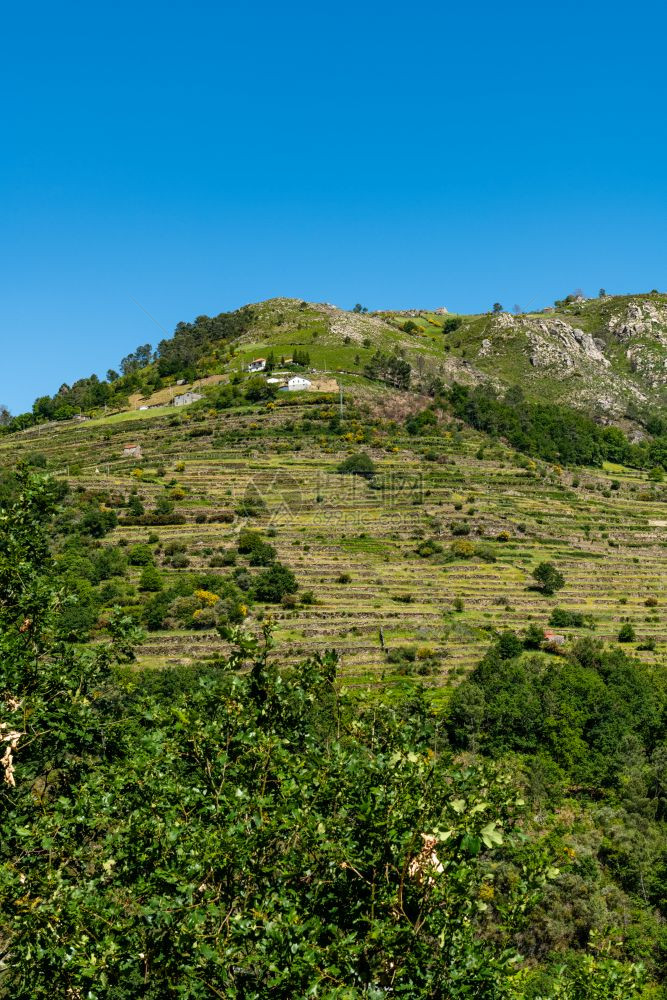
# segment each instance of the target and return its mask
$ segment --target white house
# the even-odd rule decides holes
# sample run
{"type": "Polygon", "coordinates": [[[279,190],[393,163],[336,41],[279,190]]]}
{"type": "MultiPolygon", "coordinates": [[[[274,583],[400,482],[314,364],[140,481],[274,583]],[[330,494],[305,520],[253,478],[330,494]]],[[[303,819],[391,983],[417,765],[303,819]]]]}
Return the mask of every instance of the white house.
{"type": "Polygon", "coordinates": [[[309,389],[311,385],[311,381],[301,376],[297,375],[290,378],[287,383],[288,390],[292,391],[305,390],[309,389]]]}
{"type": "Polygon", "coordinates": [[[264,371],[266,367],[266,359],[262,358],[257,358],[250,362],[247,366],[247,372],[257,372],[264,371]]]}

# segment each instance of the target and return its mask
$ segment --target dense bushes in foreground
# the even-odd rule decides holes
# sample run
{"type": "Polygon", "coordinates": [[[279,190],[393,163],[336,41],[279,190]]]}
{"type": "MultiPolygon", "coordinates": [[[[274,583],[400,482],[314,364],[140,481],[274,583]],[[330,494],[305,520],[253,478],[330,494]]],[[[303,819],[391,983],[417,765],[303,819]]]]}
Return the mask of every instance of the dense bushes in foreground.
{"type": "Polygon", "coordinates": [[[132,659],[137,629],[118,611],[108,623],[113,642],[83,649],[60,638],[61,597],[51,586],[47,526],[54,502],[48,485],[23,480],[17,502],[0,509],[0,723],[4,753],[0,763],[0,995],[25,1000],[59,996],[94,1000],[174,997],[261,1000],[312,996],[331,1000],[390,997],[466,1000],[585,1000],[629,1000],[642,994],[643,968],[609,955],[606,941],[572,937],[543,955],[534,919],[545,920],[545,900],[573,875],[558,829],[535,817],[530,785],[515,762],[498,763],[443,749],[442,720],[433,714],[419,690],[406,688],[391,707],[350,703],[337,689],[335,653],[281,670],[272,648],[270,626],[257,639],[231,629],[232,656],[223,664],[182,672],[136,673],[118,666],[132,659]]]}

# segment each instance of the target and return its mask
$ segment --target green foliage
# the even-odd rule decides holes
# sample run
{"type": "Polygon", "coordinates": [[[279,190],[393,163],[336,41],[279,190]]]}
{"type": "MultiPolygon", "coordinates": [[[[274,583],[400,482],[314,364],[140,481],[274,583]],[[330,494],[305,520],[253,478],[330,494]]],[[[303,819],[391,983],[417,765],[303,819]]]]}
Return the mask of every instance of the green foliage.
{"type": "Polygon", "coordinates": [[[538,649],[544,641],[544,630],[535,624],[530,624],[525,630],[523,643],[526,649],[538,649]]]}
{"type": "Polygon", "coordinates": [[[549,620],[549,625],[553,627],[575,627],[580,628],[585,626],[586,620],[583,613],[560,608],[555,608],[551,613],[549,620]]]}
{"type": "Polygon", "coordinates": [[[260,375],[255,375],[248,379],[244,384],[244,394],[246,399],[251,402],[257,402],[274,398],[277,392],[277,387],[267,382],[266,378],[260,375]]]}
{"type": "Polygon", "coordinates": [[[453,556],[457,558],[464,559],[472,558],[475,554],[475,545],[471,542],[465,539],[457,539],[451,543],[450,550],[453,556]]]}
{"type": "Polygon", "coordinates": [[[134,517],[141,517],[145,512],[144,506],[136,491],[132,491],[128,499],[127,505],[128,513],[134,517]]]}
{"type": "MultiPolygon", "coordinates": [[[[116,663],[131,662],[141,634],[130,615],[118,607],[107,622],[112,641],[83,649],[58,637],[64,596],[54,588],[48,540],[56,493],[49,484],[20,478],[17,498],[0,509],[0,725],[5,752],[0,767],[0,936],[4,945],[0,992],[19,1000],[81,996],[90,1000],[222,996],[231,1000],[397,996],[417,1000],[584,1000],[635,1000],[641,992],[642,969],[592,951],[552,956],[540,966],[520,960],[539,946],[531,927],[565,878],[553,861],[563,850],[532,828],[514,767],[454,757],[443,744],[442,719],[433,714],[422,691],[406,688],[391,707],[348,701],[337,685],[338,658],[332,652],[280,669],[268,625],[259,636],[228,626],[220,629],[232,648],[228,658],[193,670],[119,671],[116,663]]],[[[629,734],[651,753],[651,797],[665,809],[664,703],[648,672],[623,656],[581,643],[574,659],[540,670],[534,657],[502,658],[512,643],[504,636],[473,676],[455,691],[448,723],[454,742],[509,748],[516,739],[549,750],[574,772],[588,747],[593,775],[612,757],[611,778],[627,765],[627,753],[618,755],[619,733],[629,734]]],[[[660,878],[649,878],[632,846],[609,837],[608,857],[632,878],[641,878],[656,904],[660,878]]],[[[207,592],[224,581],[212,574],[181,582],[207,592]]],[[[416,649],[400,660],[417,665],[422,654],[416,649]]],[[[177,595],[161,592],[150,599],[154,606],[177,595]]],[[[286,569],[275,563],[261,575],[275,574],[286,569]]]]}
{"type": "Polygon", "coordinates": [[[365,453],[357,453],[351,455],[340,463],[337,467],[338,474],[353,475],[357,475],[369,479],[375,475],[376,471],[375,465],[369,455],[365,453]]]}
{"type": "Polygon", "coordinates": [[[630,622],[626,622],[621,627],[618,634],[618,642],[623,643],[635,641],[635,630],[633,626],[630,622]]]}
{"type": "Polygon", "coordinates": [[[89,535],[94,538],[102,538],[117,526],[117,516],[113,510],[105,510],[100,506],[96,506],[91,504],[84,511],[78,526],[81,533],[89,535]]]}
{"type": "MultiPolygon", "coordinates": [[[[549,658],[536,654],[515,659],[504,634],[500,643],[493,647],[472,674],[470,680],[482,694],[484,707],[480,725],[480,744],[490,752],[497,754],[512,751],[534,754],[544,750],[568,773],[575,775],[583,783],[601,785],[613,782],[624,762],[618,755],[618,748],[633,734],[649,752],[665,738],[663,715],[667,703],[664,686],[657,687],[647,667],[626,657],[621,650],[607,651],[587,638],[574,644],[567,658],[549,658]]],[[[458,746],[463,742],[464,722],[459,703],[468,682],[464,682],[452,695],[450,722],[452,738],[458,746]]]]}
{"type": "Polygon", "coordinates": [[[162,588],[162,579],[159,572],[155,566],[151,564],[146,564],[143,569],[140,577],[139,588],[145,592],[159,592],[162,588]]]}
{"type": "Polygon", "coordinates": [[[294,574],[289,568],[280,563],[276,562],[265,570],[255,578],[252,589],[255,599],[261,601],[269,603],[279,603],[285,595],[297,593],[298,583],[294,574]]]}
{"type": "Polygon", "coordinates": [[[565,586],[565,579],[563,575],[552,562],[542,562],[533,570],[532,574],[537,586],[544,595],[552,595],[565,586]]]}
{"type": "Polygon", "coordinates": [[[133,566],[146,566],[153,563],[154,559],[153,550],[151,546],[143,543],[139,543],[131,547],[128,552],[128,557],[129,563],[133,566]]]}
{"type": "Polygon", "coordinates": [[[377,351],[364,368],[364,374],[370,379],[382,381],[396,388],[405,389],[409,388],[411,373],[411,365],[398,354],[390,355],[381,351],[377,351]]]}
{"type": "Polygon", "coordinates": [[[499,637],[497,646],[498,654],[501,660],[510,660],[520,655],[523,650],[523,643],[513,631],[505,630],[499,637]]]}
{"type": "Polygon", "coordinates": [[[599,465],[605,460],[627,464],[641,464],[646,460],[642,452],[632,445],[617,427],[601,427],[584,414],[567,407],[549,403],[533,403],[524,399],[522,393],[513,393],[510,389],[502,399],[489,385],[471,387],[455,384],[448,395],[454,415],[477,429],[492,435],[502,435],[518,450],[548,461],[584,465],[599,465]]]}
{"type": "Polygon", "coordinates": [[[292,363],[295,365],[306,368],[310,366],[310,356],[308,351],[297,348],[293,351],[292,358],[292,363]]]}
{"type": "Polygon", "coordinates": [[[435,412],[431,408],[423,410],[407,420],[405,426],[408,433],[413,436],[426,434],[429,428],[437,426],[437,417],[435,412]]]}
{"type": "Polygon", "coordinates": [[[251,566],[267,566],[276,561],[276,551],[274,547],[265,541],[259,533],[248,529],[244,529],[240,532],[237,544],[238,552],[248,556],[248,561],[251,566]]]}
{"type": "Polygon", "coordinates": [[[462,324],[462,320],[458,317],[446,317],[443,323],[443,333],[448,334],[454,333],[460,328],[462,324]]]}

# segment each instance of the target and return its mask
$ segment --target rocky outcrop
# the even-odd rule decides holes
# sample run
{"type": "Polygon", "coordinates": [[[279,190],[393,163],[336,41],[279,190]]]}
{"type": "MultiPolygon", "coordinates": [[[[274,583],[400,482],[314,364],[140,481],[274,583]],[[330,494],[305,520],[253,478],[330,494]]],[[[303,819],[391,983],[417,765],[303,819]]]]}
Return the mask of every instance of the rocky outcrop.
{"type": "Polygon", "coordinates": [[[530,362],[535,367],[559,366],[568,372],[586,362],[608,368],[611,364],[604,354],[599,343],[590,334],[571,326],[559,318],[534,321],[528,324],[526,331],[530,349],[530,362]]]}
{"type": "Polygon", "coordinates": [[[614,317],[609,323],[609,330],[620,342],[624,343],[635,339],[648,338],[656,340],[660,345],[667,348],[667,308],[647,300],[642,301],[631,301],[623,314],[614,317]]]}

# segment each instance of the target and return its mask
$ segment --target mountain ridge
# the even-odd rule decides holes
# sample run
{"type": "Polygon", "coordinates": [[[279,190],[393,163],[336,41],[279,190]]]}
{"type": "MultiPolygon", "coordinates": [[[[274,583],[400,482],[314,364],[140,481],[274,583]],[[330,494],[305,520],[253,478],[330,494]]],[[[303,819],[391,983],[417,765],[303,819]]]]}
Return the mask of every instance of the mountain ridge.
{"type": "Polygon", "coordinates": [[[654,292],[643,295],[609,296],[594,299],[572,296],[538,312],[462,314],[423,310],[344,310],[333,305],[281,297],[247,304],[231,312],[177,324],[173,335],[160,341],[155,350],[148,343],[121,360],[119,373],[110,368],[104,380],[94,375],[62,386],[55,394],[36,399],[31,412],[15,418],[13,429],[21,429],[41,420],[70,419],[80,412],[92,416],[102,408],[120,411],[133,408],[130,399],[143,399],[184,379],[189,385],[210,375],[237,377],[257,354],[272,354],[275,359],[291,357],[293,349],[307,348],[308,368],[318,372],[336,372],[369,381],[369,362],[375,353],[401,357],[410,366],[410,378],[401,388],[431,395],[435,383],[472,385],[488,382],[501,392],[518,385],[529,400],[559,402],[584,411],[603,423],[617,423],[628,420],[640,425],[647,414],[667,403],[667,295],[654,292]]]}

